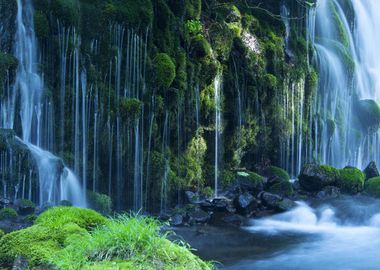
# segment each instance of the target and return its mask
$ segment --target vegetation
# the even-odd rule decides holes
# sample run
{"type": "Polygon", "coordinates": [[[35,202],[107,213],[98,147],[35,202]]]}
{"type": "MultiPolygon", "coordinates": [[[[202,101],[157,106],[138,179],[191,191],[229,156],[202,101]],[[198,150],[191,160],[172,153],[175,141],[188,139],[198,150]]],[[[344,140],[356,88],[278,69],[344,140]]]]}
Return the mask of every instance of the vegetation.
{"type": "Polygon", "coordinates": [[[371,196],[378,197],[380,197],[380,177],[374,177],[365,182],[365,186],[364,189],[365,193],[371,196]]]}
{"type": "Polygon", "coordinates": [[[38,217],[34,226],[10,233],[0,238],[0,265],[4,267],[11,266],[15,257],[21,255],[27,258],[31,267],[46,265],[52,265],[62,270],[87,269],[102,269],[106,265],[114,265],[131,267],[127,269],[156,269],[163,266],[167,269],[206,269],[211,269],[212,265],[202,261],[192,253],[186,245],[181,243],[173,243],[167,239],[167,234],[160,233],[160,224],[152,218],[125,216],[120,216],[114,219],[108,220],[91,210],[68,207],[56,207],[48,210],[38,217]]]}
{"type": "Polygon", "coordinates": [[[156,80],[157,86],[166,88],[170,87],[176,76],[176,69],[175,65],[173,61],[169,55],[165,53],[158,53],[154,59],[154,68],[156,76],[156,80]]]}
{"type": "Polygon", "coordinates": [[[337,179],[337,185],[341,190],[341,191],[352,194],[355,194],[363,190],[365,177],[364,173],[359,170],[360,169],[348,167],[341,170],[339,170],[339,176],[337,179]]]}
{"type": "Polygon", "coordinates": [[[3,220],[15,220],[18,216],[17,211],[12,208],[2,208],[4,209],[0,209],[0,221],[3,220]]]}

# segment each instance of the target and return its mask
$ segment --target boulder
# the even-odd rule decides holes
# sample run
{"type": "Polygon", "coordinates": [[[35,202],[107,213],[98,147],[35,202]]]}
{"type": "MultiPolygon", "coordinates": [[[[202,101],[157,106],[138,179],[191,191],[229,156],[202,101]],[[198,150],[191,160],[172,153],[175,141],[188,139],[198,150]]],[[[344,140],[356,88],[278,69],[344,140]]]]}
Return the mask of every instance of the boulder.
{"type": "Polygon", "coordinates": [[[380,175],[375,162],[373,161],[371,161],[364,170],[365,178],[366,182],[369,179],[380,176],[380,175]]]}
{"type": "Polygon", "coordinates": [[[292,185],[288,178],[287,180],[282,178],[278,176],[271,176],[273,177],[269,178],[265,186],[265,190],[271,193],[273,193],[282,196],[288,197],[292,196],[294,192],[293,189],[292,185]]]}
{"type": "Polygon", "coordinates": [[[332,186],[325,186],[321,191],[316,194],[316,198],[321,200],[330,199],[338,198],[340,195],[340,190],[338,187],[332,186]]]}
{"type": "Polygon", "coordinates": [[[179,214],[173,214],[175,215],[171,216],[169,221],[171,226],[180,226],[184,225],[184,219],[183,215],[179,214]]]}
{"type": "Polygon", "coordinates": [[[362,191],[363,190],[365,177],[364,173],[359,170],[359,169],[352,167],[347,167],[339,171],[339,175],[336,180],[336,186],[340,188],[341,191],[350,194],[355,194],[362,191]]]}
{"type": "Polygon", "coordinates": [[[17,210],[18,214],[23,216],[28,215],[34,214],[35,212],[36,207],[34,203],[32,201],[24,199],[17,199],[14,204],[17,210]]]}
{"type": "Polygon", "coordinates": [[[189,222],[190,224],[195,223],[200,224],[204,224],[208,222],[210,220],[211,216],[208,212],[206,212],[199,208],[197,208],[190,210],[188,213],[189,218],[189,222]]]}
{"type": "Polygon", "coordinates": [[[291,209],[296,206],[295,202],[289,199],[281,197],[281,196],[267,192],[263,192],[259,195],[263,204],[270,209],[274,210],[278,212],[282,212],[287,211],[291,209]]]}
{"type": "Polygon", "coordinates": [[[258,192],[263,191],[264,187],[265,180],[264,177],[252,172],[246,172],[240,171],[242,172],[237,172],[237,181],[241,192],[260,193],[258,192]]]}
{"type": "Polygon", "coordinates": [[[249,193],[245,192],[237,197],[235,200],[235,205],[238,213],[244,215],[252,215],[253,212],[257,209],[258,205],[258,203],[254,196],[249,193]]]}
{"type": "Polygon", "coordinates": [[[310,164],[306,164],[302,169],[299,177],[299,181],[301,188],[307,191],[312,192],[318,192],[322,190],[326,186],[334,185],[339,175],[339,171],[331,166],[325,165],[310,164]]]}

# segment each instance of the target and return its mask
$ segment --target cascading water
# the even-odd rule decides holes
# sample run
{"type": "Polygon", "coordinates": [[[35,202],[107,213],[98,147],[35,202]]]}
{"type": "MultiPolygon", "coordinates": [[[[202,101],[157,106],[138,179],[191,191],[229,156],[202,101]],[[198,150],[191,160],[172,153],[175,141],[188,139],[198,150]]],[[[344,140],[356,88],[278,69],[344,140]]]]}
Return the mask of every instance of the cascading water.
{"type": "Polygon", "coordinates": [[[315,138],[314,147],[314,159],[339,167],[343,167],[347,165],[352,165],[362,168],[371,160],[380,161],[377,149],[379,149],[379,132],[364,122],[357,110],[363,100],[369,100],[380,101],[379,87],[380,69],[380,61],[375,43],[380,39],[380,20],[375,11],[379,9],[379,2],[374,0],[364,2],[352,0],[348,1],[331,0],[327,1],[318,1],[315,11],[309,12],[308,28],[309,40],[314,43],[316,54],[316,64],[319,76],[319,88],[316,101],[314,121],[315,138]]]}
{"type": "MultiPolygon", "coordinates": [[[[13,128],[16,120],[21,119],[22,139],[18,139],[21,144],[25,144],[29,149],[35,160],[37,165],[39,184],[39,195],[38,197],[40,205],[47,203],[57,203],[61,200],[66,199],[71,199],[77,206],[85,206],[84,194],[75,176],[64,166],[62,161],[51,153],[42,149],[41,146],[53,147],[50,136],[43,136],[42,128],[49,127],[46,129],[49,134],[51,125],[42,121],[52,121],[49,113],[51,105],[49,100],[42,99],[44,88],[42,78],[38,72],[37,44],[34,30],[33,13],[33,9],[31,1],[27,1],[17,0],[18,7],[16,24],[17,28],[15,42],[15,55],[19,62],[13,92],[7,97],[8,101],[2,102],[2,107],[6,104],[7,111],[2,113],[2,128],[13,128]],[[44,117],[43,110],[45,106],[48,117],[44,117]],[[18,109],[20,114],[20,118],[16,117],[18,109]],[[19,108],[15,105],[20,103],[19,108]]],[[[31,178],[32,173],[29,174],[29,198],[31,198],[31,178]]],[[[21,183],[16,184],[16,197],[18,197],[18,188],[21,183]]],[[[23,179],[23,189],[25,189],[26,174],[23,179]]]]}
{"type": "Polygon", "coordinates": [[[221,109],[221,78],[222,78],[221,74],[219,74],[215,77],[214,82],[214,92],[215,114],[215,153],[214,160],[215,158],[214,171],[214,196],[218,198],[219,179],[220,167],[220,143],[222,130],[222,122],[221,124],[222,119],[221,114],[222,114],[221,109]]]}

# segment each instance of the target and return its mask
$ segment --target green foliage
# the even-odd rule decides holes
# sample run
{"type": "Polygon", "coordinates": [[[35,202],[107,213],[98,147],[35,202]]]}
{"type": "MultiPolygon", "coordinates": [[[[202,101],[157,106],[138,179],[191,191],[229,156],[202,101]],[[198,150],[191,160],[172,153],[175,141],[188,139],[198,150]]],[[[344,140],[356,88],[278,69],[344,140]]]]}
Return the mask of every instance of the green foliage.
{"type": "Polygon", "coordinates": [[[185,178],[187,188],[188,187],[199,187],[203,186],[204,182],[203,168],[205,160],[205,156],[207,149],[207,145],[205,140],[203,137],[203,131],[201,128],[197,130],[196,135],[192,139],[189,144],[184,156],[185,178]]]}
{"type": "Polygon", "coordinates": [[[355,194],[363,190],[365,176],[363,172],[356,168],[350,167],[348,167],[343,169],[339,170],[339,176],[336,181],[336,185],[344,192],[351,194],[355,194]]]}
{"type": "Polygon", "coordinates": [[[74,26],[78,27],[79,25],[81,16],[80,15],[80,4],[79,0],[52,0],[51,3],[51,8],[54,15],[57,18],[64,23],[69,26],[74,26]]]}
{"type": "Polygon", "coordinates": [[[157,54],[153,61],[155,76],[156,82],[159,87],[169,88],[174,80],[176,76],[176,68],[175,64],[172,59],[168,54],[164,53],[161,53],[157,54]]]}
{"type": "Polygon", "coordinates": [[[209,60],[211,55],[211,48],[206,38],[201,35],[198,35],[193,38],[191,42],[191,49],[190,47],[191,55],[192,57],[198,60],[209,60]]]}
{"type": "Polygon", "coordinates": [[[236,173],[230,170],[224,170],[222,173],[221,177],[222,179],[222,185],[223,187],[227,187],[232,183],[235,181],[236,177],[236,173]]]}
{"type": "Polygon", "coordinates": [[[17,211],[12,208],[2,208],[4,209],[0,209],[0,221],[3,220],[15,220],[18,216],[17,211]]]}
{"type": "Polygon", "coordinates": [[[39,11],[36,11],[34,14],[34,23],[36,36],[39,38],[47,38],[49,34],[49,24],[48,20],[46,16],[43,12],[39,11]]]}
{"type": "Polygon", "coordinates": [[[289,175],[286,171],[281,168],[275,166],[271,166],[266,169],[265,170],[265,175],[269,177],[277,176],[277,177],[281,178],[286,181],[288,181],[290,180],[290,176],[289,175]]]}
{"type": "Polygon", "coordinates": [[[5,234],[0,228],[0,240],[5,234]]]}
{"type": "Polygon", "coordinates": [[[123,97],[120,100],[120,112],[122,119],[128,119],[128,120],[133,122],[135,120],[139,119],[140,116],[143,103],[139,100],[135,98],[131,98],[123,97]]]}
{"type": "Polygon", "coordinates": [[[211,269],[211,265],[207,264],[191,253],[186,245],[180,245],[173,243],[166,239],[166,235],[160,234],[160,224],[155,220],[151,218],[121,216],[116,219],[111,220],[105,225],[94,230],[88,238],[71,238],[69,244],[65,248],[51,256],[51,260],[52,264],[56,265],[61,269],[102,269],[99,265],[121,264],[134,267],[130,269],[152,270],[163,267],[166,269],[185,269],[190,270],[205,269],[211,269]]]}
{"type": "Polygon", "coordinates": [[[108,20],[117,22],[121,24],[127,24],[136,27],[140,26],[144,28],[151,24],[153,17],[153,6],[151,0],[141,0],[137,1],[133,0],[114,0],[108,2],[105,6],[103,11],[104,17],[108,20]]]}
{"type": "Polygon", "coordinates": [[[374,177],[365,182],[365,184],[364,188],[365,194],[375,197],[380,197],[380,177],[374,177]]]}
{"type": "Polygon", "coordinates": [[[185,14],[186,19],[193,19],[198,20],[200,19],[202,4],[201,0],[184,0],[184,4],[185,14]]]}
{"type": "Polygon", "coordinates": [[[8,72],[11,74],[15,74],[16,68],[17,70],[18,62],[17,60],[13,55],[9,54],[0,52],[0,95],[3,91],[3,84],[5,81],[7,77],[8,72]]]}
{"type": "Polygon", "coordinates": [[[55,207],[49,209],[43,213],[36,219],[35,224],[40,225],[51,228],[58,228],[68,223],[73,223],[78,225],[78,226],[87,230],[91,230],[97,226],[106,223],[107,219],[98,213],[94,211],[89,209],[85,209],[70,207],[55,207]]]}
{"type": "Polygon", "coordinates": [[[203,27],[202,23],[198,20],[189,20],[185,22],[185,31],[188,35],[192,37],[201,36],[203,35],[203,27]]]}
{"type": "Polygon", "coordinates": [[[87,194],[87,198],[89,206],[96,211],[104,215],[110,215],[112,212],[112,199],[108,196],[104,194],[96,193],[97,192],[88,191],[87,194]]]}

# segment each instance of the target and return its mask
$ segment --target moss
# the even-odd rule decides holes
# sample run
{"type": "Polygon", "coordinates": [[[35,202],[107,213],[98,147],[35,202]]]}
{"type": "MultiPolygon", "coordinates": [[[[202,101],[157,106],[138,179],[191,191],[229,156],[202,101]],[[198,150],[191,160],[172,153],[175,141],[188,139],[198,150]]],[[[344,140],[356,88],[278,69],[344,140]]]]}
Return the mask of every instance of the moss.
{"type": "Polygon", "coordinates": [[[18,216],[17,211],[12,208],[4,208],[0,210],[0,221],[3,220],[15,220],[18,216]]]}
{"type": "Polygon", "coordinates": [[[362,128],[366,131],[372,132],[376,132],[379,129],[380,125],[380,107],[376,101],[371,99],[366,99],[368,100],[362,100],[358,101],[356,106],[358,114],[358,116],[362,125],[362,128]]]}
{"type": "Polygon", "coordinates": [[[40,11],[36,11],[34,14],[34,23],[36,36],[41,39],[47,38],[49,34],[49,23],[47,18],[45,14],[44,13],[40,11]]]}
{"type": "Polygon", "coordinates": [[[0,228],[0,239],[5,235],[4,230],[3,232],[0,228]]]}
{"type": "Polygon", "coordinates": [[[378,177],[376,177],[372,178],[365,182],[364,190],[365,194],[375,197],[380,197],[380,176],[378,177]]]}
{"type": "Polygon", "coordinates": [[[103,11],[104,16],[106,20],[115,21],[121,24],[126,24],[131,25],[135,27],[140,27],[144,29],[152,23],[153,17],[153,6],[151,0],[143,0],[139,1],[131,0],[118,0],[114,1],[111,1],[106,4],[103,11]]]}
{"type": "Polygon", "coordinates": [[[18,61],[17,60],[13,55],[5,53],[0,52],[0,93],[3,91],[2,86],[3,88],[3,83],[4,83],[7,77],[8,73],[14,75],[16,71],[18,65],[18,61]]]}
{"type": "Polygon", "coordinates": [[[160,224],[155,220],[151,218],[121,216],[116,219],[111,220],[105,225],[92,232],[89,238],[81,239],[71,238],[69,244],[62,250],[56,253],[51,256],[51,263],[61,269],[106,269],[101,267],[120,265],[131,267],[125,269],[140,269],[142,270],[167,269],[207,270],[211,270],[211,265],[204,262],[190,252],[186,246],[173,243],[160,233],[160,224]]]}
{"type": "Polygon", "coordinates": [[[284,181],[280,181],[270,186],[267,191],[271,193],[277,194],[282,196],[291,197],[294,193],[292,185],[289,181],[282,180],[284,181]]]}
{"type": "Polygon", "coordinates": [[[185,14],[186,19],[193,19],[198,20],[200,19],[202,4],[201,0],[184,0],[184,4],[185,14]]]}
{"type": "Polygon", "coordinates": [[[191,44],[190,53],[192,57],[198,60],[206,59],[210,59],[211,52],[211,48],[209,43],[208,42],[205,37],[199,35],[192,39],[191,44]]]}
{"type": "Polygon", "coordinates": [[[68,237],[75,235],[77,239],[80,236],[87,235],[87,232],[74,223],[67,223],[58,228],[51,228],[41,225],[37,225],[21,230],[10,233],[0,239],[0,265],[5,266],[11,266],[16,256],[23,256],[28,259],[31,267],[37,266],[43,264],[47,264],[49,258],[63,246],[68,237]]]}
{"type": "Polygon", "coordinates": [[[70,207],[57,207],[51,208],[46,211],[40,215],[37,219],[35,223],[36,224],[42,225],[47,227],[58,228],[63,225],[69,223],[74,223],[78,225],[78,226],[87,230],[90,230],[94,228],[99,225],[106,223],[107,219],[98,213],[94,211],[89,209],[85,209],[70,207]]]}
{"type": "Polygon", "coordinates": [[[339,175],[336,181],[336,185],[341,189],[341,191],[351,194],[355,194],[363,190],[365,175],[359,169],[355,168],[348,167],[343,169],[339,170],[339,175]]]}
{"type": "Polygon", "coordinates": [[[264,84],[268,89],[269,90],[275,90],[277,86],[277,77],[272,74],[265,74],[264,77],[264,84]]]}
{"type": "Polygon", "coordinates": [[[143,103],[139,100],[135,98],[128,98],[124,97],[120,99],[120,111],[122,119],[126,119],[130,121],[133,121],[139,119],[141,114],[141,111],[143,103]]]}
{"type": "Polygon", "coordinates": [[[112,199],[108,196],[104,194],[96,193],[97,192],[88,191],[87,194],[87,198],[90,208],[91,208],[98,212],[103,214],[104,215],[110,215],[112,211],[112,199]]]}
{"type": "Polygon", "coordinates": [[[168,54],[164,53],[161,53],[157,54],[153,61],[156,82],[159,87],[169,88],[174,80],[176,76],[176,66],[172,59],[168,54]]]}
{"type": "Polygon", "coordinates": [[[264,174],[265,176],[270,177],[276,176],[286,181],[288,181],[290,180],[290,176],[289,175],[286,171],[279,167],[273,166],[271,166],[266,169],[265,168],[264,174]]]}
{"type": "MultiPolygon", "coordinates": [[[[253,172],[248,172],[248,178],[251,182],[258,183],[262,183],[264,181],[264,177],[263,177],[260,175],[253,172]]],[[[242,174],[241,172],[237,172],[239,173],[237,174],[241,176],[242,174]]]]}
{"type": "Polygon", "coordinates": [[[54,15],[57,18],[64,23],[69,26],[73,26],[78,27],[80,22],[80,2],[77,0],[52,0],[51,3],[51,8],[54,15]]]}

